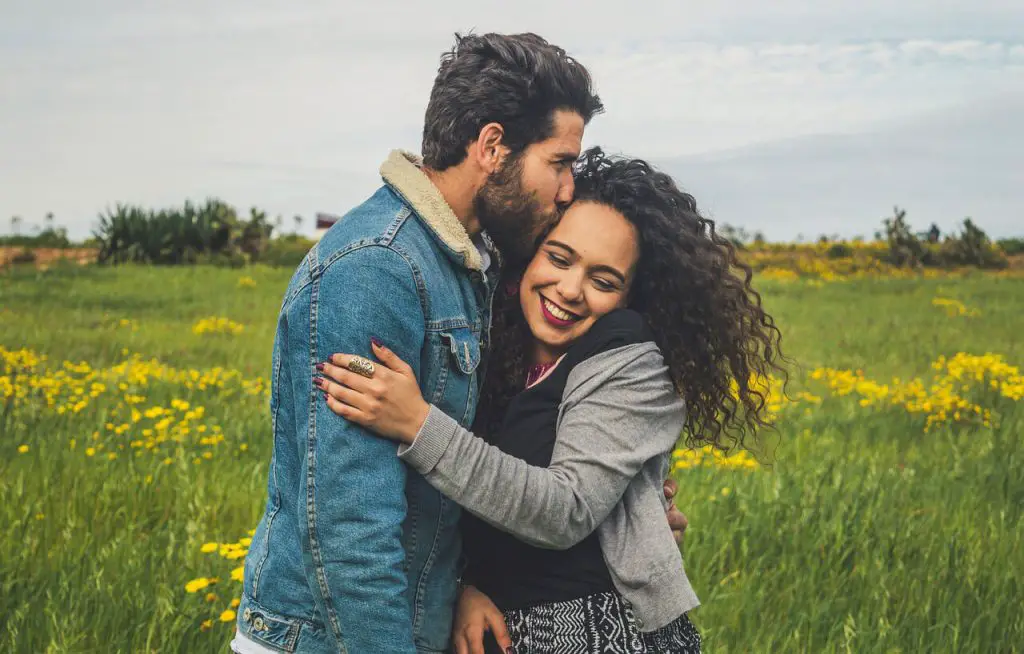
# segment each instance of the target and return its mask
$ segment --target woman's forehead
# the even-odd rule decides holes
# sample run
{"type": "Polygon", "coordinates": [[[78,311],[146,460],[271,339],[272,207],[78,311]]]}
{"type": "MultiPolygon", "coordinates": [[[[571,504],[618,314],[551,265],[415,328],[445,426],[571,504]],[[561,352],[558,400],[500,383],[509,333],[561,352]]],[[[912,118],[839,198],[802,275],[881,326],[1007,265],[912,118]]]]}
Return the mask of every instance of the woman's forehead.
{"type": "Polygon", "coordinates": [[[581,256],[609,259],[627,267],[637,254],[637,241],[635,228],[621,213],[609,206],[592,202],[581,202],[571,205],[560,221],[549,234],[546,241],[553,244],[566,245],[581,256]]]}

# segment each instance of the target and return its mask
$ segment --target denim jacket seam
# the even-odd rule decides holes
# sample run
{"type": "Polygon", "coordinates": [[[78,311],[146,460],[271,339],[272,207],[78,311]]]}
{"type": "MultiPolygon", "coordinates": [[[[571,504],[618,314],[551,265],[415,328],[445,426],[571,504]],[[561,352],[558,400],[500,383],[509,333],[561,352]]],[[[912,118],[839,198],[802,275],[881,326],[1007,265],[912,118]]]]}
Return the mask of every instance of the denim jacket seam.
{"type": "Polygon", "coordinates": [[[276,466],[276,456],[272,457],[271,474],[274,476],[275,488],[273,510],[269,513],[263,540],[264,545],[263,550],[263,555],[255,569],[253,576],[252,594],[254,599],[258,596],[259,584],[261,577],[262,570],[270,554],[270,541],[273,523],[279,510],[281,505],[280,498],[280,489],[277,483],[276,466]]]}
{"type": "MultiPolygon", "coordinates": [[[[417,505],[414,510],[414,502],[407,498],[407,517],[410,521],[410,530],[409,545],[407,549],[415,550],[418,540],[416,536],[417,531],[419,507],[417,505]]],[[[406,555],[403,566],[403,571],[407,576],[411,565],[411,558],[406,555]]]]}
{"type": "Polygon", "coordinates": [[[439,403],[444,396],[444,394],[450,369],[443,357],[438,363],[439,367],[438,378],[434,386],[435,386],[432,403],[439,403]]]}
{"type": "Polygon", "coordinates": [[[315,276],[319,280],[333,264],[345,256],[358,250],[370,247],[378,247],[393,252],[402,258],[409,268],[416,286],[418,299],[424,316],[428,315],[429,306],[426,287],[422,273],[412,260],[406,251],[392,242],[385,241],[380,236],[358,241],[332,254],[323,263],[317,262],[315,276]]]}
{"type": "Polygon", "coordinates": [[[304,265],[306,272],[305,279],[290,292],[285,297],[282,304],[282,313],[287,310],[291,304],[313,281],[311,261],[314,261],[318,255],[318,243],[313,243],[303,262],[299,267],[300,271],[304,265]]]}
{"type": "MultiPolygon", "coordinates": [[[[272,456],[269,474],[272,476],[274,485],[273,510],[269,513],[263,540],[263,555],[259,561],[253,573],[252,593],[254,600],[258,595],[262,570],[270,553],[270,540],[273,523],[280,509],[281,501],[280,488],[277,471],[277,456],[272,456]]],[[[278,413],[280,409],[280,402],[273,401],[274,405],[271,413],[273,440],[277,440],[277,431],[278,413]]],[[[281,367],[281,358],[275,353],[271,380],[276,390],[276,383],[281,367]]]]}
{"type": "Polygon", "coordinates": [[[468,329],[472,330],[473,324],[468,317],[454,317],[435,320],[428,320],[426,324],[427,331],[432,332],[441,332],[456,329],[468,329]]]}
{"type": "Polygon", "coordinates": [[[380,237],[382,243],[386,245],[390,245],[396,237],[398,232],[408,219],[413,213],[412,209],[403,202],[400,207],[394,218],[386,227],[380,237]]]}
{"type": "Polygon", "coordinates": [[[408,266],[412,275],[417,290],[417,294],[420,304],[420,308],[426,324],[430,309],[429,297],[425,281],[422,272],[415,264],[407,251],[396,243],[392,242],[378,244],[378,246],[386,248],[400,256],[408,266]]]}
{"type": "MultiPolygon", "coordinates": [[[[320,545],[316,530],[315,477],[317,463],[316,456],[316,403],[315,394],[311,392],[308,404],[307,453],[306,504],[306,518],[308,526],[310,553],[313,562],[315,576],[324,605],[326,622],[343,652],[348,652],[345,647],[339,619],[331,597],[324,567],[320,545]]],[[[315,366],[317,353],[316,342],[316,331],[319,288],[321,278],[320,267],[318,264],[315,280],[311,287],[310,308],[310,326],[309,347],[311,367],[315,366]]]]}
{"type": "Polygon", "coordinates": [[[437,552],[439,539],[441,532],[441,518],[447,509],[449,500],[443,494],[439,494],[440,500],[437,521],[434,531],[431,543],[431,547],[417,581],[413,609],[414,613],[413,618],[414,629],[418,630],[421,618],[422,608],[420,599],[426,588],[426,581],[437,557],[437,552]]]}

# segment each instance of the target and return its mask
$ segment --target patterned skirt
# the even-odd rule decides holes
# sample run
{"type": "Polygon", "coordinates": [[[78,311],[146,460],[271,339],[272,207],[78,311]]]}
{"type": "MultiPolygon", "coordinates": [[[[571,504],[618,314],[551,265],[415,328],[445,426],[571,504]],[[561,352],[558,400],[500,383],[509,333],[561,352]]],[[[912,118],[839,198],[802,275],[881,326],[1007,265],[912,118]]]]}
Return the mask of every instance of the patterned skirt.
{"type": "Polygon", "coordinates": [[[508,629],[516,654],[698,654],[701,650],[701,636],[685,614],[655,632],[641,632],[630,605],[616,593],[601,593],[570,601],[540,605],[526,609],[508,611],[504,613],[508,629]]]}

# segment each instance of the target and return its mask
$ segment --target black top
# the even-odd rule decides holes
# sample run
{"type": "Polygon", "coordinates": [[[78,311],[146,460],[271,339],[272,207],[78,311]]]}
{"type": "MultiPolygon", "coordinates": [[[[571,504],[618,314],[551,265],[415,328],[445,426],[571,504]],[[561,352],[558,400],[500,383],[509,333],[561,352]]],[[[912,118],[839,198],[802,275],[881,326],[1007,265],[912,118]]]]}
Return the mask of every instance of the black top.
{"type": "MultiPolygon", "coordinates": [[[[614,589],[595,531],[568,550],[552,550],[531,546],[464,511],[461,526],[467,563],[464,580],[480,589],[503,611],[547,603],[567,601],[614,589]]],[[[522,392],[511,401],[500,431],[484,439],[504,452],[539,467],[547,467],[550,463],[556,436],[556,424],[559,408],[570,371],[579,363],[597,354],[628,345],[655,340],[640,314],[625,309],[613,311],[597,320],[589,331],[571,346],[562,360],[545,379],[522,392]]],[[[506,488],[496,488],[493,492],[506,492],[506,488]]]]}

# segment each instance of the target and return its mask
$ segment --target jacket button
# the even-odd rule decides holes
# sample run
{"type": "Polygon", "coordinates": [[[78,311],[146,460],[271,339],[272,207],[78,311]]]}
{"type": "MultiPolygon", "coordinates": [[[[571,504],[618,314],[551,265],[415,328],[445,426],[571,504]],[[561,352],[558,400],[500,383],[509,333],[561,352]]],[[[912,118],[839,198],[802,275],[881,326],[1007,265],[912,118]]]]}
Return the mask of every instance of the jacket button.
{"type": "Polygon", "coordinates": [[[263,631],[267,629],[265,622],[261,616],[257,615],[253,621],[253,627],[258,631],[263,631]]]}
{"type": "Polygon", "coordinates": [[[250,622],[251,618],[251,609],[247,607],[244,611],[242,616],[244,621],[246,622],[250,622]]]}

